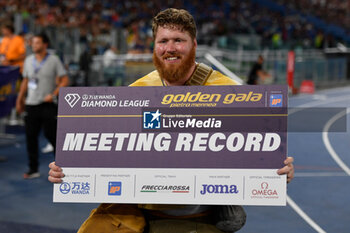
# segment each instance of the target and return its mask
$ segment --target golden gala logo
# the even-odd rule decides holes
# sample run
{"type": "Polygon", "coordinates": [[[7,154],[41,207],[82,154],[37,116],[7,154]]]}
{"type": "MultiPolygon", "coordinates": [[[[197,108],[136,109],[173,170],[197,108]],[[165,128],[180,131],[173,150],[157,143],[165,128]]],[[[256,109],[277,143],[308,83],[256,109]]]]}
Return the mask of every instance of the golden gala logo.
{"type": "Polygon", "coordinates": [[[188,92],[185,94],[168,94],[164,96],[161,103],[165,105],[167,105],[177,103],[217,103],[221,101],[222,99],[222,103],[226,104],[230,104],[234,102],[257,102],[261,100],[263,95],[262,93],[255,93],[251,91],[248,93],[231,93],[224,96],[224,97],[220,94],[208,94],[200,92],[194,93],[188,92]]]}

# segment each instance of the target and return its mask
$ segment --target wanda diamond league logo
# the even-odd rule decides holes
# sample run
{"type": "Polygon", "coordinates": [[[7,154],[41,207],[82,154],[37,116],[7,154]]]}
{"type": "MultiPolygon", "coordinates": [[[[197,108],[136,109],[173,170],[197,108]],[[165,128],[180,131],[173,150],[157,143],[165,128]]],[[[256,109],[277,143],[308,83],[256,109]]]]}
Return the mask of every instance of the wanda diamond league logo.
{"type": "Polygon", "coordinates": [[[64,98],[71,108],[73,108],[80,99],[80,96],[78,94],[74,93],[69,93],[71,94],[66,94],[66,96],[64,98]]]}

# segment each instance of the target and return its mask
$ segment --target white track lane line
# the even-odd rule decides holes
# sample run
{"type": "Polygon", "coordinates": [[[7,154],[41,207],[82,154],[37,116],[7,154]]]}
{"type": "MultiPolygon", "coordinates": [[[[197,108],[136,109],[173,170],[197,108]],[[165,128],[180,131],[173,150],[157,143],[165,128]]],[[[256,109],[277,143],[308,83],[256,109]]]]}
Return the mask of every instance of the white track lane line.
{"type": "Polygon", "coordinates": [[[316,231],[319,233],[327,233],[321,227],[308,216],[296,203],[287,195],[287,201],[288,203],[294,210],[295,211],[316,231]]]}
{"type": "Polygon", "coordinates": [[[325,101],[319,102],[321,101],[312,101],[308,103],[293,107],[288,111],[288,114],[290,115],[292,114],[300,111],[304,109],[301,108],[307,108],[314,107],[318,106],[335,102],[343,101],[349,99],[350,99],[350,95],[345,95],[347,96],[334,97],[329,99],[325,101]]]}
{"type": "Polygon", "coordinates": [[[329,128],[339,119],[347,114],[349,114],[349,109],[348,107],[347,111],[344,111],[337,114],[330,119],[326,124],[323,129],[322,136],[323,141],[326,147],[326,148],[333,159],[350,177],[350,169],[340,158],[335,151],[330,143],[328,135],[329,128]]]}

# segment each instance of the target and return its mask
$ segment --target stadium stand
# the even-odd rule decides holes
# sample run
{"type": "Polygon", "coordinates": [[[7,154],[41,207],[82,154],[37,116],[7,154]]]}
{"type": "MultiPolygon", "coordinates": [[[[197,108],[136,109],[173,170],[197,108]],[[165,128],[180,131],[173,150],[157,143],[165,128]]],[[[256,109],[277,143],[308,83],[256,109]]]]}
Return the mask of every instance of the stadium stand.
{"type": "MultiPolygon", "coordinates": [[[[0,20],[13,19],[17,25],[17,32],[27,33],[44,29],[51,31],[61,32],[65,35],[71,31],[75,31],[70,39],[77,40],[83,44],[88,43],[94,54],[102,54],[109,46],[110,40],[109,35],[112,29],[120,30],[124,32],[128,51],[134,53],[149,52],[152,48],[152,44],[150,28],[150,20],[155,13],[166,7],[186,8],[195,16],[198,24],[200,43],[210,45],[217,44],[222,47],[233,47],[232,35],[243,34],[255,34],[262,37],[261,42],[256,48],[262,48],[266,46],[270,48],[277,48],[301,46],[305,48],[320,48],[324,46],[332,46],[337,40],[349,42],[349,15],[345,14],[349,6],[348,1],[341,0],[325,1],[289,1],[279,0],[221,1],[208,0],[204,1],[172,1],[166,4],[159,0],[144,2],[140,0],[132,1],[59,1],[55,0],[45,1],[0,1],[0,6],[4,9],[0,14],[0,20]],[[325,43],[319,42],[315,44],[316,39],[325,41],[325,43]]],[[[56,50],[62,49],[63,44],[56,44],[56,50]]],[[[124,50],[120,44],[119,49],[124,50]]]]}

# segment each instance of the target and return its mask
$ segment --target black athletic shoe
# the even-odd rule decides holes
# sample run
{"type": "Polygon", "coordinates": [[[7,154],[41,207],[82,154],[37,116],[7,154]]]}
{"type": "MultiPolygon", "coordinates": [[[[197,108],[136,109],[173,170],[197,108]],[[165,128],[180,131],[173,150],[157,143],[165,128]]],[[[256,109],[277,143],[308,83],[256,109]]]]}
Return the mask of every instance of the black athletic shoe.
{"type": "Polygon", "coordinates": [[[30,171],[28,172],[23,174],[23,178],[26,179],[32,179],[40,177],[40,173],[38,172],[34,172],[30,171]]]}

